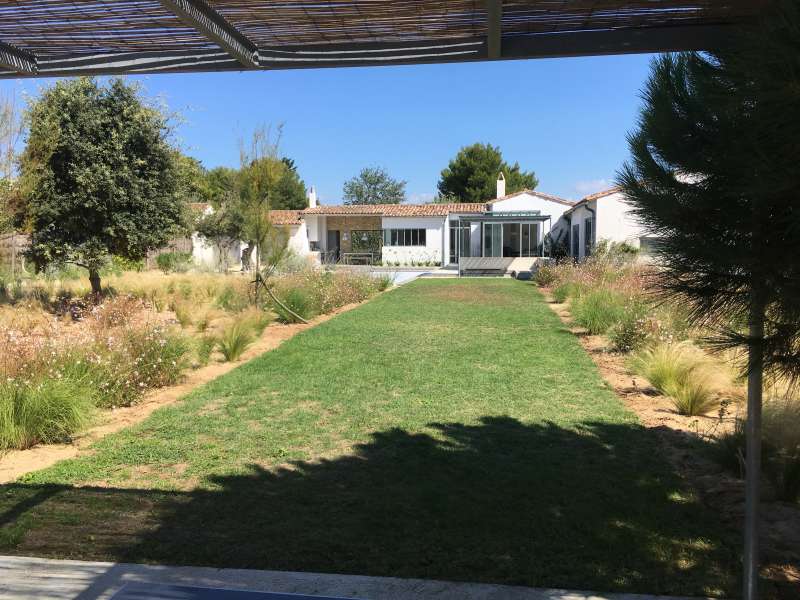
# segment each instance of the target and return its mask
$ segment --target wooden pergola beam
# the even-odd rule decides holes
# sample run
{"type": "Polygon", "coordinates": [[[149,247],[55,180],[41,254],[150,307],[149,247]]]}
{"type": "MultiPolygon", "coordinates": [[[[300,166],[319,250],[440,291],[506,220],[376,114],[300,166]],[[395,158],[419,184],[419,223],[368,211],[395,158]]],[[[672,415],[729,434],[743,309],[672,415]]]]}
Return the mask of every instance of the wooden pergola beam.
{"type": "Polygon", "coordinates": [[[188,26],[194,29],[221,47],[246,68],[257,68],[259,64],[257,46],[253,43],[203,0],[160,0],[161,4],[176,15],[188,26]]]}
{"type": "Polygon", "coordinates": [[[1,66],[16,72],[26,74],[34,74],[38,73],[38,63],[36,57],[31,53],[23,50],[12,45],[0,42],[0,66],[1,66]]]}
{"type": "Polygon", "coordinates": [[[487,52],[488,58],[493,60],[501,58],[502,54],[502,23],[503,5],[502,0],[486,0],[487,18],[487,52]]]}

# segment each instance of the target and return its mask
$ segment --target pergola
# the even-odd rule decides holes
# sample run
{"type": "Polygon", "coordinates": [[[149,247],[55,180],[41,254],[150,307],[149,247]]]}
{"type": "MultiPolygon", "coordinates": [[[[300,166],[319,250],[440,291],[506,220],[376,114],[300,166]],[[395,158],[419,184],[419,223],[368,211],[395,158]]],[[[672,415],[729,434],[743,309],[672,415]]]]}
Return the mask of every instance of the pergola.
{"type": "Polygon", "coordinates": [[[89,74],[231,71],[431,63],[708,49],[723,40],[733,28],[752,19],[767,0],[641,0],[629,2],[614,0],[207,0],[29,0],[0,2],[0,77],[63,76],[89,74]]]}

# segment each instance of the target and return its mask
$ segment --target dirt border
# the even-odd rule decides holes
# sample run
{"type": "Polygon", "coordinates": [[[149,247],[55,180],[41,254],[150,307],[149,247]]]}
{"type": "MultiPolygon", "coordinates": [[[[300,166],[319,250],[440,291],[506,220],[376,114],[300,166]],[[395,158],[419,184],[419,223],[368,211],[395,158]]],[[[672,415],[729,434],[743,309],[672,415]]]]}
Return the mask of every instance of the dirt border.
{"type": "MultiPolygon", "coordinates": [[[[583,329],[575,325],[567,303],[556,303],[550,288],[537,288],[545,301],[579,342],[593,361],[604,380],[627,408],[637,416],[643,426],[655,434],[664,453],[678,475],[690,485],[706,504],[720,515],[725,526],[731,529],[739,530],[744,514],[744,482],[722,472],[714,463],[699,454],[692,446],[698,436],[711,434],[721,425],[718,416],[688,417],[675,413],[669,400],[652,389],[647,381],[634,375],[626,368],[624,355],[609,351],[606,336],[590,335],[583,329]]],[[[800,508],[781,502],[762,498],[761,544],[762,554],[761,576],[775,584],[774,598],[797,598],[800,591],[800,508]]]]}
{"type": "Polygon", "coordinates": [[[338,315],[358,307],[377,296],[374,296],[362,302],[345,305],[331,312],[314,318],[307,324],[287,324],[273,323],[266,327],[261,335],[243,354],[239,361],[214,363],[187,372],[180,384],[153,390],[146,394],[142,400],[132,406],[103,411],[99,423],[78,435],[70,443],[41,445],[23,450],[10,450],[0,456],[0,484],[10,483],[25,474],[48,467],[59,461],[89,453],[89,447],[95,442],[110,434],[142,421],[158,408],[175,403],[196,388],[225,374],[259,356],[276,348],[299,333],[329,320],[338,315]]]}

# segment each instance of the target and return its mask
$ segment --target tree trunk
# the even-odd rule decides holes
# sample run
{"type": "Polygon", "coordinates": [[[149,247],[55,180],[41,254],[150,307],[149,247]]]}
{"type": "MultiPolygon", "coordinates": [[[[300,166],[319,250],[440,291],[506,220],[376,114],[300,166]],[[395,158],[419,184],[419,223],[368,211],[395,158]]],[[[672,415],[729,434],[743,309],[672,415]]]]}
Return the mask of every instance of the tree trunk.
{"type": "Polygon", "coordinates": [[[745,469],[746,487],[743,571],[743,600],[758,600],[759,549],[759,507],[761,464],[761,422],[763,383],[763,346],[765,307],[759,293],[754,291],[749,320],[748,378],[746,436],[746,465],[745,469]]]}
{"type": "Polygon", "coordinates": [[[243,249],[241,257],[242,266],[243,270],[248,271],[252,270],[252,255],[254,247],[252,243],[248,241],[248,245],[243,249]]]}
{"type": "Polygon", "coordinates": [[[98,270],[90,269],[89,272],[89,278],[91,285],[93,297],[99,298],[102,292],[100,275],[98,270]]]}

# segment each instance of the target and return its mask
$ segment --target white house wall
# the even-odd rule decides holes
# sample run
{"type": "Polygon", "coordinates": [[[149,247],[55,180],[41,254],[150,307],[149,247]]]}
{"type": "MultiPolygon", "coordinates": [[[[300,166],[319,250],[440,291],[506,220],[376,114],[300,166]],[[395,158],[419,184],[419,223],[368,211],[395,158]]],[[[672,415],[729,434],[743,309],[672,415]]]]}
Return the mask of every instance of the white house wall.
{"type": "Polygon", "coordinates": [[[600,198],[596,203],[598,215],[597,224],[596,241],[609,240],[615,242],[625,242],[638,248],[640,244],[640,238],[646,235],[644,228],[634,219],[630,212],[631,208],[621,192],[600,198]]]}
{"type": "Polygon", "coordinates": [[[309,242],[315,242],[321,246],[323,245],[322,235],[324,232],[324,225],[323,223],[324,217],[317,215],[305,215],[304,219],[307,229],[307,237],[309,242]]]}
{"type": "Polygon", "coordinates": [[[298,225],[287,226],[289,237],[287,245],[288,249],[299,256],[306,256],[310,253],[308,231],[305,221],[298,225]]]}
{"type": "Polygon", "coordinates": [[[415,218],[405,217],[382,217],[382,229],[426,229],[426,246],[396,246],[384,245],[382,249],[382,259],[384,263],[399,263],[404,266],[415,262],[441,262],[445,243],[445,219],[441,217],[430,218],[426,217],[415,218]]]}
{"type": "MultiPolygon", "coordinates": [[[[593,219],[596,227],[597,220],[595,215],[588,208],[594,209],[596,206],[596,202],[592,202],[587,205],[582,205],[578,207],[571,213],[570,234],[568,239],[570,252],[572,252],[572,226],[579,225],[579,243],[578,247],[579,253],[577,257],[581,259],[585,257],[586,231],[586,219],[593,219]]],[[[595,240],[599,238],[595,234],[595,240]]]]}

